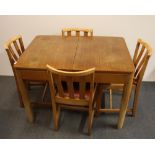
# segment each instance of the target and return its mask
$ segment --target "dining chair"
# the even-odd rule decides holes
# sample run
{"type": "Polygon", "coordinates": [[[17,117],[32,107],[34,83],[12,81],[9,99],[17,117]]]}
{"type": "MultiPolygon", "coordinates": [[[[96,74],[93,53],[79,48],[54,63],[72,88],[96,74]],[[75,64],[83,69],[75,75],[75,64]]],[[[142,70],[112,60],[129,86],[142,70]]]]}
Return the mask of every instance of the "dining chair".
{"type": "Polygon", "coordinates": [[[94,85],[94,80],[95,68],[92,68],[87,70],[76,72],[70,72],[66,71],[58,70],[54,68],[49,65],[47,65],[47,70],[49,77],[49,83],[52,101],[53,118],[54,124],[54,130],[58,130],[59,119],[60,111],[61,108],[64,107],[69,109],[84,110],[88,111],[88,134],[91,134],[92,125],[94,116],[95,99],[96,85],[94,85]],[[89,88],[86,89],[86,83],[88,84],[89,82],[89,88]],[[66,83],[66,87],[64,87],[64,83],[66,83]],[[78,90],[77,88],[77,83],[79,86],[78,90]],[[76,84],[76,87],[73,85],[76,84]]]}
{"type": "MultiPolygon", "coordinates": [[[[152,50],[149,44],[145,42],[141,39],[138,39],[135,50],[134,54],[133,61],[135,68],[134,76],[133,81],[132,89],[134,90],[134,99],[132,104],[132,108],[128,108],[127,111],[132,113],[132,116],[135,116],[136,114],[137,109],[138,105],[138,101],[141,85],[144,74],[149,60],[151,55],[152,55],[152,50]]],[[[109,112],[116,112],[120,110],[118,109],[113,109],[112,96],[112,92],[114,91],[119,92],[117,91],[122,92],[123,90],[123,84],[110,84],[109,86],[105,87],[104,86],[104,90],[109,90],[109,98],[110,108],[108,109],[105,109],[105,113],[106,111],[107,110],[109,112]]]]}
{"type": "Polygon", "coordinates": [[[62,37],[66,37],[64,36],[68,37],[73,36],[79,37],[81,36],[88,37],[92,37],[93,35],[93,30],[91,29],[77,28],[65,28],[63,29],[62,30],[62,37]]]}
{"type": "MultiPolygon", "coordinates": [[[[24,107],[21,94],[19,88],[16,75],[15,72],[14,65],[18,60],[20,56],[24,53],[25,49],[23,42],[22,36],[20,35],[18,35],[14,37],[7,41],[4,46],[6,51],[12,68],[14,75],[16,83],[18,93],[20,102],[20,104],[23,108],[23,105],[24,107]]],[[[42,100],[43,102],[44,98],[46,92],[47,84],[46,82],[30,81],[25,81],[26,86],[27,86],[29,90],[30,89],[34,86],[44,86],[43,94],[42,95],[42,100]]]]}

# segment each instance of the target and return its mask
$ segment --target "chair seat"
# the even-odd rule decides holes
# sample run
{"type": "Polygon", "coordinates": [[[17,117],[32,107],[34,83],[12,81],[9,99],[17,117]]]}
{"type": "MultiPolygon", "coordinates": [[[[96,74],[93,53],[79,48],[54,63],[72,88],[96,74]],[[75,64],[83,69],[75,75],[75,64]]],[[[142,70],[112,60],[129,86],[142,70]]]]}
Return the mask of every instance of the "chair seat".
{"type": "MultiPolygon", "coordinates": [[[[91,95],[89,90],[85,92],[84,99],[86,100],[90,100],[91,95]]],[[[80,94],[79,90],[76,90],[74,93],[74,97],[72,98],[76,99],[80,99],[80,94]]],[[[66,89],[64,92],[64,97],[69,98],[70,98],[69,93],[66,89]]],[[[60,96],[57,92],[56,96],[60,96]]]]}
{"type": "MultiPolygon", "coordinates": [[[[113,84],[105,85],[103,86],[103,90],[108,90],[112,89],[114,91],[121,91],[122,93],[124,85],[125,84],[115,84],[111,83],[113,84]]],[[[136,87],[136,86],[133,82],[132,89],[135,89],[136,87]]]]}
{"type": "Polygon", "coordinates": [[[44,81],[39,82],[41,81],[28,81],[28,84],[31,86],[45,86],[46,82],[44,81]]]}
{"type": "MultiPolygon", "coordinates": [[[[120,91],[123,91],[124,84],[110,84],[110,89],[118,91],[116,90],[120,91]]],[[[136,89],[134,88],[136,87],[134,83],[132,86],[132,89],[136,89]]]]}

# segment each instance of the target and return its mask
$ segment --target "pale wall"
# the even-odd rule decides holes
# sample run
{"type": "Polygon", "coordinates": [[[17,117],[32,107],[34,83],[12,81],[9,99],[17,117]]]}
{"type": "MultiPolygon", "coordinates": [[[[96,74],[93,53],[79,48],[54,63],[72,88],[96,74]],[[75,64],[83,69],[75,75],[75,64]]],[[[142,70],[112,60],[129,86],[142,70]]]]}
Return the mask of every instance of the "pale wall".
{"type": "MultiPolygon", "coordinates": [[[[8,59],[3,47],[4,42],[9,38],[20,33],[23,37],[26,47],[36,35],[41,34],[56,35],[60,35],[62,28],[69,27],[84,27],[93,28],[94,32],[94,35],[115,36],[121,36],[125,38],[127,45],[132,56],[134,51],[135,45],[137,38],[142,38],[147,41],[151,44],[153,49],[155,49],[155,16],[0,16],[0,71],[0,75],[12,75],[11,68],[8,59]]],[[[155,55],[153,54],[144,77],[144,81],[155,81],[155,55]]]]}

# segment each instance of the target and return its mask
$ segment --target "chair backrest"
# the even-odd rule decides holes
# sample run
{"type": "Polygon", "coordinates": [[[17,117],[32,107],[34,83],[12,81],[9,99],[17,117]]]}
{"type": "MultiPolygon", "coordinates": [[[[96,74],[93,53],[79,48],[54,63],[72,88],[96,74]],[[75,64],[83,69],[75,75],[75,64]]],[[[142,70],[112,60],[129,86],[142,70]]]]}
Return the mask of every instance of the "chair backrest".
{"type": "Polygon", "coordinates": [[[134,78],[137,83],[140,80],[141,81],[143,77],[144,73],[146,69],[146,67],[148,63],[148,61],[150,57],[152,54],[152,50],[150,46],[145,42],[141,39],[138,39],[134,55],[133,60],[135,68],[134,78]]]}
{"type": "Polygon", "coordinates": [[[84,71],[74,72],[68,72],[60,70],[58,70],[48,65],[47,64],[47,68],[49,77],[49,83],[51,91],[51,95],[53,100],[58,103],[75,106],[88,106],[92,101],[93,94],[94,90],[94,80],[95,68],[92,68],[84,71]],[[86,84],[88,85],[89,83],[89,87],[86,88],[86,84]]]}
{"type": "Polygon", "coordinates": [[[76,28],[66,28],[62,30],[62,35],[63,37],[68,36],[66,37],[74,36],[78,37],[82,36],[87,37],[92,37],[93,35],[93,30],[92,29],[88,29],[76,28]]]}
{"type": "Polygon", "coordinates": [[[21,35],[18,35],[14,37],[10,39],[10,40],[6,42],[4,46],[10,61],[12,68],[13,69],[14,62],[15,63],[16,63],[18,59],[25,50],[23,42],[22,37],[21,35]]]}

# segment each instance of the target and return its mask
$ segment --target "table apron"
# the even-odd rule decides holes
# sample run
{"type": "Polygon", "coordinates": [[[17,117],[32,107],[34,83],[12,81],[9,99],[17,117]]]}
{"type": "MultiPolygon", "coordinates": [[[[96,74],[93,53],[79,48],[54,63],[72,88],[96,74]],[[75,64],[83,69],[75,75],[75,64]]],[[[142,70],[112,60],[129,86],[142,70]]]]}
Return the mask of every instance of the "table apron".
{"type": "MultiPolygon", "coordinates": [[[[98,83],[128,83],[129,79],[129,75],[132,73],[117,73],[101,72],[96,72],[95,75],[95,82],[98,83]]],[[[18,69],[20,70],[20,74],[23,80],[29,80],[40,81],[44,81],[48,80],[48,76],[47,71],[41,70],[30,70],[18,69]]]]}

